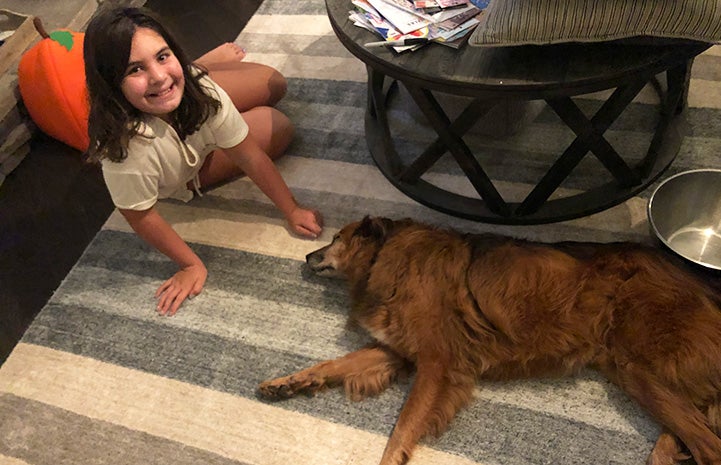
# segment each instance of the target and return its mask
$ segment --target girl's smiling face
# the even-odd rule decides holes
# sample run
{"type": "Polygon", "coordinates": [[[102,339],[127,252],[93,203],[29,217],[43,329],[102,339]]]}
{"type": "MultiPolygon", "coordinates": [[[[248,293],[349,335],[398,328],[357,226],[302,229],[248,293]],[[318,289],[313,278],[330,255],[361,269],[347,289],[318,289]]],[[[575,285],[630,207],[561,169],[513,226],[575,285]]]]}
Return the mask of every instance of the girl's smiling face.
{"type": "Polygon", "coordinates": [[[185,81],[182,67],[163,37],[152,29],[140,27],[135,30],[132,40],[129,61],[121,86],[121,91],[130,104],[142,112],[156,116],[168,122],[170,113],[177,109],[182,99],[185,81]]]}

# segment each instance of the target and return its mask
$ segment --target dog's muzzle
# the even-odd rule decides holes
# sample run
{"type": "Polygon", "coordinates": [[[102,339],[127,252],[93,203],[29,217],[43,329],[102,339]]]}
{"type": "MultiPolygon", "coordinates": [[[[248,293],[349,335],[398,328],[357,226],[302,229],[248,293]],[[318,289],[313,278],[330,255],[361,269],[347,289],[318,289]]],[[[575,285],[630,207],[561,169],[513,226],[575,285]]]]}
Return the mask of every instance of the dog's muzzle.
{"type": "Polygon", "coordinates": [[[330,246],[325,246],[306,255],[306,263],[315,271],[317,271],[317,268],[322,267],[321,264],[324,260],[325,254],[329,247],[330,246]]]}
{"type": "Polygon", "coordinates": [[[306,262],[312,271],[319,275],[332,277],[336,275],[337,271],[333,265],[333,264],[326,261],[326,254],[332,244],[307,254],[306,257],[306,262]]]}

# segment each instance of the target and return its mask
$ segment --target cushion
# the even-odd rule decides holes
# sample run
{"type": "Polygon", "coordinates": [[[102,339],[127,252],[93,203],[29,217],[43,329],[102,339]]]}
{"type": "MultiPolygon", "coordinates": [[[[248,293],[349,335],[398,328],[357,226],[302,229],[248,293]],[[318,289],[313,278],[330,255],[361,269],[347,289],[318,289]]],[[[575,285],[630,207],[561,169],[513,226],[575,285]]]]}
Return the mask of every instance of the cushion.
{"type": "Polygon", "coordinates": [[[89,147],[88,122],[89,110],[85,77],[83,51],[84,33],[65,30],[60,30],[47,34],[36,16],[35,25],[42,39],[23,53],[18,64],[18,87],[25,106],[34,123],[46,134],[84,152],[89,147]]]}
{"type": "Polygon", "coordinates": [[[721,0],[492,0],[481,19],[480,23],[469,39],[471,46],[508,46],[533,44],[540,45],[568,42],[592,42],[644,37],[694,40],[713,43],[721,42],[721,0]]]}

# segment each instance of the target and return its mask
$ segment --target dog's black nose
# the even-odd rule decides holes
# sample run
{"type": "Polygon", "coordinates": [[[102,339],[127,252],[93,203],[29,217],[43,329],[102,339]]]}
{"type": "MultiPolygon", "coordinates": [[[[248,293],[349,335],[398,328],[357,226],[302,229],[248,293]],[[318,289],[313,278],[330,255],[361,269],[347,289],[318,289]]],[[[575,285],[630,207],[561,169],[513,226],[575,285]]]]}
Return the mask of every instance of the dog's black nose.
{"type": "Polygon", "coordinates": [[[306,255],[306,263],[312,267],[317,265],[321,263],[324,259],[326,251],[328,250],[329,246],[325,246],[310,253],[306,255]]]}
{"type": "Polygon", "coordinates": [[[321,259],[323,258],[322,249],[318,250],[316,250],[306,255],[306,263],[310,265],[313,265],[314,263],[318,263],[323,260],[321,259]]]}

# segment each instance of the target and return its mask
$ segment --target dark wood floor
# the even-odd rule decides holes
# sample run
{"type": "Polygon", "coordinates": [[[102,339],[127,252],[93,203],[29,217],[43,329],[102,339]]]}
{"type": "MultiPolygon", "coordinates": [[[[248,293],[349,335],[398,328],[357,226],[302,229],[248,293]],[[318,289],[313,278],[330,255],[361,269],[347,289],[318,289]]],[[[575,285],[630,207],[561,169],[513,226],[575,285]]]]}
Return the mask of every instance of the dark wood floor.
{"type": "MultiPolygon", "coordinates": [[[[0,187],[0,364],[4,361],[33,319],[48,300],[110,214],[113,208],[98,167],[82,164],[78,151],[39,134],[31,142],[31,152],[0,187]]],[[[145,6],[159,14],[166,25],[191,58],[195,58],[218,45],[236,38],[262,0],[217,0],[202,2],[195,0],[148,0],[145,6]]]]}

